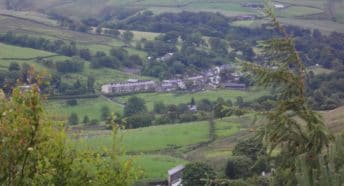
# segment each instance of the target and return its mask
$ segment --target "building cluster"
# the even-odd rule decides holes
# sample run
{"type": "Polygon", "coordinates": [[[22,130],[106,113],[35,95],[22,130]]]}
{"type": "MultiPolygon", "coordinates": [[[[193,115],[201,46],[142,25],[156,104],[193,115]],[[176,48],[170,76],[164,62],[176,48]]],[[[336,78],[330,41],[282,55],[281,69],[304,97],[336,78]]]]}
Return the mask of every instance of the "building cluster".
{"type": "Polygon", "coordinates": [[[107,94],[119,94],[141,92],[170,92],[179,90],[200,91],[198,90],[215,89],[221,87],[230,89],[245,90],[247,85],[239,83],[239,79],[243,74],[233,72],[228,76],[226,80],[221,78],[221,72],[226,69],[230,68],[227,64],[222,66],[216,67],[205,71],[199,74],[192,76],[187,76],[180,78],[162,80],[162,81],[147,80],[143,80],[129,79],[129,81],[106,84],[101,87],[102,93],[107,94]]]}

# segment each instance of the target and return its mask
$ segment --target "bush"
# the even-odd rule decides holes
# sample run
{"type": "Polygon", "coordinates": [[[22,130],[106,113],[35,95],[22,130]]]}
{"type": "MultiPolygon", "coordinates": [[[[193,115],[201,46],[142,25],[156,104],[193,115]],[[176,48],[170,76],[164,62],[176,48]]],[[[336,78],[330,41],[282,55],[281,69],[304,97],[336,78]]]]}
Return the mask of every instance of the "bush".
{"type": "Polygon", "coordinates": [[[76,99],[70,99],[72,100],[67,100],[66,103],[67,105],[72,106],[76,106],[78,103],[76,99]]]}
{"type": "Polygon", "coordinates": [[[250,158],[254,161],[256,161],[257,160],[259,156],[266,155],[266,150],[263,146],[263,145],[260,141],[253,138],[248,139],[244,140],[243,140],[237,143],[234,148],[233,153],[234,156],[245,156],[250,158]]]}
{"type": "Polygon", "coordinates": [[[182,182],[184,186],[201,186],[206,184],[206,181],[202,180],[203,179],[214,179],[216,175],[213,169],[208,165],[204,163],[198,162],[199,163],[195,163],[187,164],[183,172],[183,179],[182,177],[183,182],[182,182]]]}
{"type": "Polygon", "coordinates": [[[70,125],[77,125],[79,122],[79,118],[77,114],[76,113],[72,113],[69,117],[68,122],[70,125]]]}
{"type": "Polygon", "coordinates": [[[248,176],[252,175],[252,171],[250,169],[252,165],[253,167],[253,161],[249,158],[245,156],[233,156],[228,160],[227,165],[225,171],[226,176],[230,178],[231,179],[236,179],[246,177],[250,177],[248,176]]]}
{"type": "Polygon", "coordinates": [[[154,115],[146,113],[139,113],[141,114],[136,114],[131,116],[127,118],[127,124],[128,128],[134,128],[147,127],[152,125],[152,121],[154,120],[154,115]]]}
{"type": "Polygon", "coordinates": [[[99,121],[97,119],[93,119],[90,121],[90,125],[98,125],[99,123],[99,121]]]}

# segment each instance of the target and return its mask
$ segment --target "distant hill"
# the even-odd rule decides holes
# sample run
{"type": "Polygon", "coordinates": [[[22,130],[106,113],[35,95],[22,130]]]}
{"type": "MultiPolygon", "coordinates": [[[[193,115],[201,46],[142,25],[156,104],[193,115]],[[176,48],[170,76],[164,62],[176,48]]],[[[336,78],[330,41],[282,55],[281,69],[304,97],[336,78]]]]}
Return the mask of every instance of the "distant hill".
{"type": "MultiPolygon", "coordinates": [[[[112,16],[119,14],[124,17],[128,16],[137,11],[145,10],[149,10],[157,14],[168,12],[193,11],[205,11],[218,12],[228,16],[251,15],[261,15],[262,10],[249,4],[257,4],[262,5],[264,0],[254,0],[256,1],[248,0],[196,0],[198,1],[190,0],[43,0],[0,0],[0,9],[8,8],[13,10],[28,11],[38,11],[48,13],[54,12],[77,20],[88,18],[96,18],[112,16]],[[129,11],[129,14],[122,12],[129,11]]],[[[335,31],[340,32],[344,32],[344,18],[343,14],[344,0],[319,0],[315,1],[305,0],[281,0],[274,3],[277,8],[276,12],[282,22],[285,23],[312,29],[316,28],[328,32],[335,31]]],[[[263,23],[261,19],[253,21],[249,20],[248,22],[240,23],[246,26],[252,26],[263,23]]]]}

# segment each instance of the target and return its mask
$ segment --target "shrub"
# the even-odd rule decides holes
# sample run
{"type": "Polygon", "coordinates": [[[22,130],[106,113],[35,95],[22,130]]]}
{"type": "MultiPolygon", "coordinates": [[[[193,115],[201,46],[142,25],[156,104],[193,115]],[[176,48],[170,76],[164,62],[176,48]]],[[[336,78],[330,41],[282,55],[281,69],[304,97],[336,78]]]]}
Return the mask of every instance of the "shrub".
{"type": "Polygon", "coordinates": [[[226,176],[230,178],[231,179],[236,179],[250,176],[252,173],[250,169],[251,166],[253,166],[253,161],[249,158],[245,156],[233,156],[228,160],[227,165],[225,171],[226,176]]]}
{"type": "Polygon", "coordinates": [[[213,169],[208,165],[204,163],[198,162],[199,163],[195,163],[187,164],[183,172],[183,178],[182,178],[184,186],[198,186],[205,185],[206,183],[206,181],[202,179],[214,179],[216,175],[213,169]]]}
{"type": "Polygon", "coordinates": [[[68,100],[67,99],[66,104],[70,106],[74,106],[78,104],[77,100],[75,99],[70,99],[72,100],[68,100]]]}

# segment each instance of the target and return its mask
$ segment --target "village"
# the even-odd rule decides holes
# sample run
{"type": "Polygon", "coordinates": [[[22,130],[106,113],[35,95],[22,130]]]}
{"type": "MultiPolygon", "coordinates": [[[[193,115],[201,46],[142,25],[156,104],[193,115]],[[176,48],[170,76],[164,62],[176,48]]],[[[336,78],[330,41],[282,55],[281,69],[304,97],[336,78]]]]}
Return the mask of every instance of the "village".
{"type": "Polygon", "coordinates": [[[190,76],[184,76],[176,78],[171,79],[167,79],[159,81],[151,80],[145,80],[129,79],[126,81],[120,82],[116,82],[102,85],[101,90],[102,94],[124,94],[128,93],[149,92],[162,92],[185,91],[191,91],[191,92],[207,90],[213,90],[219,88],[224,88],[238,90],[246,90],[247,86],[243,83],[240,83],[240,78],[243,74],[236,72],[228,65],[224,65],[220,66],[217,66],[196,75],[190,76]]]}

